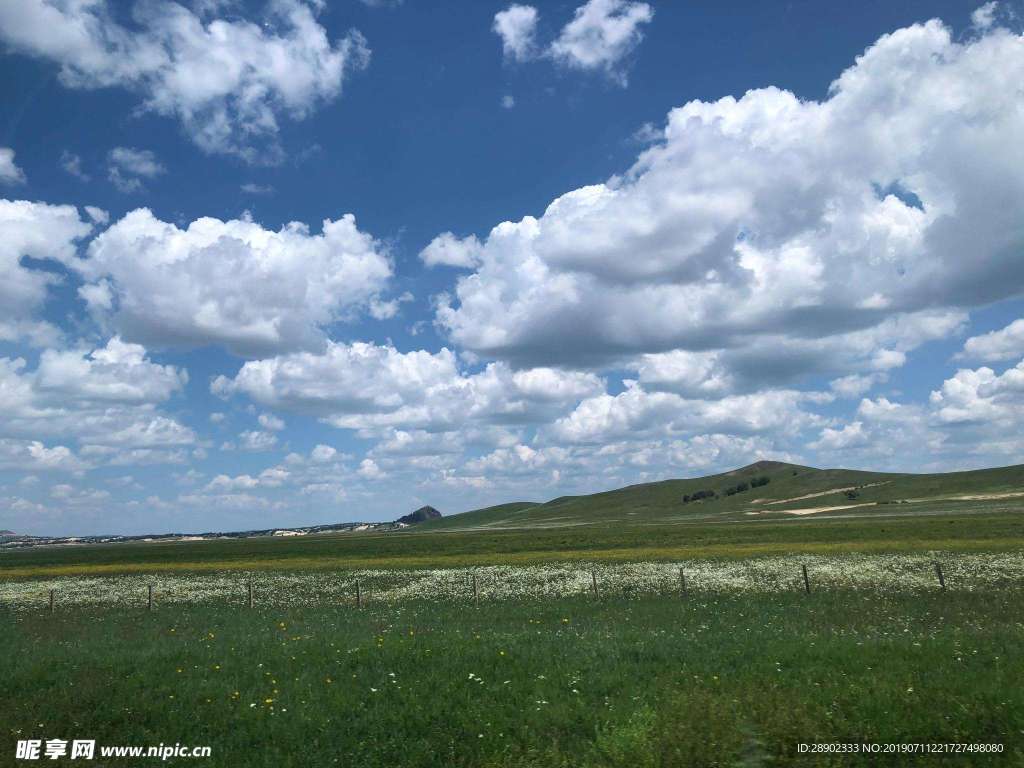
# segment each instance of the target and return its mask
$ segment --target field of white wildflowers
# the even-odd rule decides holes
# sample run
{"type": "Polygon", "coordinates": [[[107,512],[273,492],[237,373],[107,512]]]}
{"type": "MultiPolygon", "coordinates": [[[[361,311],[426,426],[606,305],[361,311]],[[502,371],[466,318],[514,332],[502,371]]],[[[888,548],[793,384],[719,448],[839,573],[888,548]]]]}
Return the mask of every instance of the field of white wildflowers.
{"type": "Polygon", "coordinates": [[[415,601],[460,602],[474,600],[473,579],[475,575],[478,600],[538,600],[592,593],[596,579],[599,597],[681,593],[684,579],[688,593],[769,593],[804,589],[802,566],[807,566],[811,591],[837,589],[893,592],[940,589],[935,564],[940,563],[947,590],[972,591],[1024,583],[1024,553],[974,554],[933,552],[924,554],[804,556],[767,557],[738,560],[695,560],[675,562],[585,563],[438,569],[218,572],[70,577],[0,582],[0,603],[16,610],[35,610],[48,605],[51,589],[57,606],[146,605],[149,585],[154,586],[154,604],[246,603],[251,580],[257,606],[307,606],[355,602],[357,580],[364,602],[394,602],[415,601]]]}

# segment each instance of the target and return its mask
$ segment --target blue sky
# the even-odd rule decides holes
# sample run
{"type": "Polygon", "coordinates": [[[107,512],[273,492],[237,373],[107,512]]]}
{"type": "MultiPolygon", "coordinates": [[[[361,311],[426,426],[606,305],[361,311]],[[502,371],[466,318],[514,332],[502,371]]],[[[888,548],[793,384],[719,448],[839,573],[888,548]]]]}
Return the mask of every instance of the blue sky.
{"type": "Polygon", "coordinates": [[[526,4],[468,3],[442,11],[421,2],[0,2],[0,393],[0,527],[27,533],[126,533],[231,529],[394,518],[425,502],[451,513],[491,503],[595,491],[632,482],[704,474],[762,458],[885,470],[941,470],[1024,462],[1024,268],[1024,105],[1019,87],[1024,70],[1019,4],[954,3],[649,4],[624,0],[526,4]]]}

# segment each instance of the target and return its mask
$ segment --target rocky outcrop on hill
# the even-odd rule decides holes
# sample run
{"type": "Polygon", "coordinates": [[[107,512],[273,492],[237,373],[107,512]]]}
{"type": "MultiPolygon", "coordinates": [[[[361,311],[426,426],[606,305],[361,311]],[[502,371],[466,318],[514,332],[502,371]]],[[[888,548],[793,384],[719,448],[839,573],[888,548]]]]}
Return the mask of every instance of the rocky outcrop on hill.
{"type": "Polygon", "coordinates": [[[395,522],[401,524],[410,525],[442,517],[442,514],[436,509],[430,506],[424,506],[407,515],[401,517],[395,522]]]}

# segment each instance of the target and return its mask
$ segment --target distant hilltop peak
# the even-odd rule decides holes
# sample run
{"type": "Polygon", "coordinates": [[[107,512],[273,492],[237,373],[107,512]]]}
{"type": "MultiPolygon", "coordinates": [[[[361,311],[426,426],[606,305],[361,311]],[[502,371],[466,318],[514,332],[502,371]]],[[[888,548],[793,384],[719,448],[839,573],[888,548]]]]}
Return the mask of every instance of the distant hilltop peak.
{"type": "Polygon", "coordinates": [[[761,471],[767,471],[791,467],[795,468],[798,466],[790,463],[770,460],[759,460],[751,464],[733,471],[736,472],[761,471]]]}
{"type": "Polygon", "coordinates": [[[442,514],[436,509],[430,506],[424,506],[411,513],[399,518],[395,523],[410,525],[433,519],[441,518],[442,514]]]}
{"type": "Polygon", "coordinates": [[[10,530],[0,530],[0,536],[13,536],[17,535],[16,533],[10,530]]]}

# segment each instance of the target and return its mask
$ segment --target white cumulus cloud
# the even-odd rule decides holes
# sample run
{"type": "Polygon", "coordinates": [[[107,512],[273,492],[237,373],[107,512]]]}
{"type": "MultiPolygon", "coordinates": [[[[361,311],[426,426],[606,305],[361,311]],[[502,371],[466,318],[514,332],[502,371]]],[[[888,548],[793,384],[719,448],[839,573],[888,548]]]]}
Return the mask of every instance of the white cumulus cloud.
{"type": "Polygon", "coordinates": [[[562,66],[580,70],[602,70],[615,81],[626,86],[625,61],[643,39],[642,25],[652,22],[654,14],[652,7],[646,3],[629,0],[590,0],[575,9],[573,17],[561,30],[558,36],[544,47],[536,40],[539,17],[537,9],[529,5],[513,4],[495,15],[491,29],[502,39],[503,53],[507,59],[519,62],[542,58],[547,58],[562,66]]]}
{"type": "Polygon", "coordinates": [[[142,109],[177,119],[194,142],[207,152],[234,153],[252,161],[276,160],[280,116],[303,119],[320,104],[338,97],[347,73],[365,66],[370,53],[364,38],[355,30],[332,42],[315,16],[323,4],[301,0],[272,0],[258,21],[237,17],[216,17],[222,3],[193,8],[165,0],[133,3],[130,7],[132,25],[128,26],[116,19],[123,7],[103,0],[56,2],[46,0],[0,3],[0,38],[10,49],[57,63],[61,82],[68,88],[122,87],[142,95],[142,109]]]}
{"type": "Polygon", "coordinates": [[[183,390],[188,377],[184,370],[151,362],[143,348],[114,338],[100,348],[71,350],[49,349],[41,353],[37,367],[31,369],[23,358],[0,358],[0,391],[4,404],[0,417],[0,436],[33,441],[58,438],[62,441],[78,441],[81,456],[107,463],[151,463],[159,461],[185,461],[184,448],[196,444],[197,438],[193,431],[172,417],[160,413],[157,406],[183,390]]]}
{"type": "Polygon", "coordinates": [[[439,302],[437,318],[452,342],[485,358],[506,359],[523,366],[545,364],[609,366],[628,357],[680,350],[695,353],[718,351],[730,358],[753,349],[768,363],[780,341],[796,356],[829,350],[830,341],[841,337],[857,344],[858,365],[881,371],[902,364],[910,347],[889,346],[887,339],[908,338],[899,328],[940,316],[950,334],[962,323],[965,309],[1022,293],[1024,284],[1018,258],[1024,245],[1024,159],[1018,138],[1024,134],[1024,38],[998,26],[958,41],[940,21],[930,21],[884,35],[835,81],[824,101],[807,101],[772,86],[712,102],[692,101],[672,111],[660,136],[623,175],[561,195],[539,216],[497,224],[481,244],[478,267],[439,302]],[[861,349],[859,340],[875,332],[875,349],[861,349]]]}
{"type": "Polygon", "coordinates": [[[126,343],[114,336],[105,347],[92,350],[65,350],[47,349],[41,355],[35,375],[35,387],[39,392],[69,400],[102,401],[124,403],[154,403],[166,400],[183,389],[188,380],[187,371],[153,363],[146,359],[146,349],[140,345],[126,343]]]}
{"type": "Polygon", "coordinates": [[[316,416],[339,428],[358,429],[410,428],[444,431],[480,424],[516,424],[541,422],[604,388],[601,380],[593,374],[541,368],[514,371],[502,364],[490,364],[478,373],[468,374],[460,370],[455,355],[445,348],[435,354],[424,350],[402,353],[393,347],[362,343],[344,344],[330,341],[324,354],[300,353],[246,362],[234,378],[218,377],[212,384],[213,393],[226,397],[241,393],[267,407],[316,416]]]}
{"type": "Polygon", "coordinates": [[[465,238],[459,238],[450,232],[445,232],[433,239],[420,253],[420,258],[428,268],[441,265],[465,268],[474,268],[479,264],[482,247],[478,239],[472,235],[465,238]]]}
{"type": "Polygon", "coordinates": [[[55,327],[37,317],[47,298],[49,288],[62,280],[54,272],[32,268],[23,261],[24,257],[44,261],[49,260],[66,263],[73,259],[77,242],[91,231],[92,225],[82,219],[74,206],[56,205],[20,200],[0,200],[0,318],[0,341],[26,340],[41,345],[56,343],[59,333],[55,327]]]}
{"type": "Polygon", "coordinates": [[[620,68],[620,64],[642,41],[641,25],[649,23],[653,19],[654,11],[647,3],[622,0],[589,0],[586,4],[576,9],[573,19],[562,29],[560,34],[550,47],[550,54],[555,60],[573,68],[587,70],[602,69],[625,85],[625,75],[620,68]]]}
{"type": "Polygon", "coordinates": [[[16,154],[13,149],[5,147],[0,147],[0,184],[21,184],[25,182],[26,178],[24,173],[21,168],[17,166],[14,159],[16,154]]]}
{"type": "Polygon", "coordinates": [[[163,174],[167,171],[151,150],[144,150],[122,147],[116,147],[108,153],[108,178],[120,192],[133,193],[143,190],[143,179],[151,179],[163,174]]]}
{"type": "Polygon", "coordinates": [[[492,27],[494,31],[502,40],[504,54],[511,59],[518,61],[527,60],[535,54],[535,37],[538,15],[536,8],[532,6],[519,4],[513,4],[504,10],[497,13],[494,18],[492,27]]]}
{"type": "Polygon", "coordinates": [[[1001,329],[967,339],[960,357],[978,360],[986,362],[997,362],[1024,357],[1024,319],[1018,319],[1001,329]]]}
{"type": "Polygon", "coordinates": [[[324,344],[321,326],[350,317],[377,297],[391,275],[391,263],[378,242],[358,228],[351,214],[334,221],[325,220],[321,234],[313,234],[304,224],[290,223],[274,233],[248,218],[226,221],[210,218],[196,219],[185,230],[156,218],[148,209],[137,209],[113,224],[89,244],[88,256],[73,263],[87,283],[79,290],[94,315],[130,340],[151,346],[219,344],[240,355],[262,354],[297,348],[317,348],[324,344]]]}

